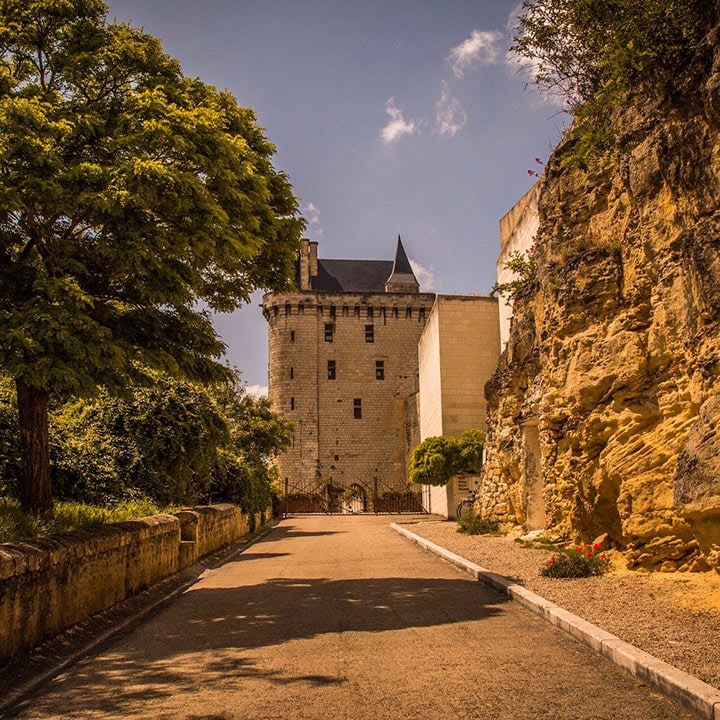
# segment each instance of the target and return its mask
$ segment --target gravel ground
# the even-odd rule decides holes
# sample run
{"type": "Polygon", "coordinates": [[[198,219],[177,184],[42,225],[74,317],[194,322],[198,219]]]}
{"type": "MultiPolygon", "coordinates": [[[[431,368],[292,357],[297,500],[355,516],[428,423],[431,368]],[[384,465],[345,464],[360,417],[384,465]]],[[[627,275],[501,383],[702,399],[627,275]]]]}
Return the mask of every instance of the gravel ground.
{"type": "Polygon", "coordinates": [[[638,573],[625,570],[620,555],[615,556],[613,571],[601,577],[577,579],[553,579],[541,577],[538,571],[552,554],[546,550],[524,548],[510,536],[469,536],[456,533],[456,522],[420,522],[409,527],[413,532],[487,569],[514,579],[532,591],[661,659],[720,689],[720,576],[716,573],[638,573]]]}

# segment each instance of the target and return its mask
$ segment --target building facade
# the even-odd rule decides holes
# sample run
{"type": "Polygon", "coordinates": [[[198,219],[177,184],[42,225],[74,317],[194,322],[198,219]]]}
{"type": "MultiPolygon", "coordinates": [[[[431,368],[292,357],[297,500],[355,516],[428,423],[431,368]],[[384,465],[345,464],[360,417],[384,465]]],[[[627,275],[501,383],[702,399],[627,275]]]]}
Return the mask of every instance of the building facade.
{"type": "MultiPolygon", "coordinates": [[[[468,430],[485,429],[486,415],[485,385],[495,372],[500,354],[500,331],[498,311],[498,299],[494,297],[437,295],[418,345],[419,367],[419,440],[442,435],[458,437],[468,430]]],[[[459,499],[468,496],[471,482],[467,477],[455,477],[444,487],[427,487],[422,495],[426,511],[452,518],[459,499]]]]}
{"type": "Polygon", "coordinates": [[[296,288],[291,292],[266,294],[263,298],[263,313],[268,323],[269,361],[269,395],[275,410],[295,424],[293,445],[277,459],[280,480],[291,493],[339,493],[351,487],[367,498],[380,491],[403,490],[407,482],[407,400],[418,391],[418,343],[436,296],[421,292],[399,237],[394,261],[319,259],[316,243],[304,240],[297,266],[296,288]]]}

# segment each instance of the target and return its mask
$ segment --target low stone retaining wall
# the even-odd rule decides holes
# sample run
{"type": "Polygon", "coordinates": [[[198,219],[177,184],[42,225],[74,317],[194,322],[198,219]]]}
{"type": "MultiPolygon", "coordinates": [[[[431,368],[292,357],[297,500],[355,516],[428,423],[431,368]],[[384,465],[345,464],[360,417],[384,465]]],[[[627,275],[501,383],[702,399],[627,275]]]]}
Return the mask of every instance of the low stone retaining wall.
{"type": "Polygon", "coordinates": [[[20,543],[0,544],[0,661],[35,646],[75,624],[196,562],[200,557],[239,539],[271,517],[271,510],[250,517],[231,504],[195,508],[172,514],[163,514],[20,543]]]}

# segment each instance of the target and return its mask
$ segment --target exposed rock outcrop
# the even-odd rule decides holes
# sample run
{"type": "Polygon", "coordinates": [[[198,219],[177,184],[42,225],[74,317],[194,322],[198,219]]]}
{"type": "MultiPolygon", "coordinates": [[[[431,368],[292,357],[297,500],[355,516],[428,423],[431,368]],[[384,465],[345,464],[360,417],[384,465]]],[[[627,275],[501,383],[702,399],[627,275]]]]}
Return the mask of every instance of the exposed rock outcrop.
{"type": "Polygon", "coordinates": [[[515,317],[510,342],[494,378],[487,386],[488,408],[487,460],[483,473],[483,514],[506,523],[527,524],[531,501],[526,470],[527,443],[522,424],[537,423],[540,451],[545,527],[559,537],[591,540],[604,533],[625,553],[630,567],[669,570],[720,569],[720,53],[718,49],[699,104],[671,111],[655,106],[627,108],[617,122],[621,132],[618,144],[624,150],[585,169],[561,169],[557,159],[570,150],[571,136],[558,148],[545,173],[538,202],[540,229],[536,253],[540,290],[515,317]]]}

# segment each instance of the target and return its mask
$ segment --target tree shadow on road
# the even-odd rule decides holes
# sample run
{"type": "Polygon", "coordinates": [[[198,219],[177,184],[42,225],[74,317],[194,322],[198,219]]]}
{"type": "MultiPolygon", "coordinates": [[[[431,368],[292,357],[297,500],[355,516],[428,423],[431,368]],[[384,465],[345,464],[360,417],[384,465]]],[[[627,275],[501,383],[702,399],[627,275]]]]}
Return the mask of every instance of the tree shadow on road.
{"type": "Polygon", "coordinates": [[[100,656],[83,662],[68,675],[54,679],[48,689],[64,693],[63,715],[53,715],[54,707],[43,708],[43,699],[33,702],[33,717],[77,716],[101,712],[114,716],[132,715],[141,705],[241,679],[263,679],[277,684],[306,683],[309,688],[346,682],[344,677],[327,674],[295,674],[259,667],[250,654],[253,649],[274,646],[282,653],[282,645],[291,641],[344,632],[377,633],[487,619],[499,613],[505,598],[466,579],[390,578],[341,580],[276,578],[259,585],[224,588],[195,587],[146,621],[135,635],[119,639],[100,656]]]}

